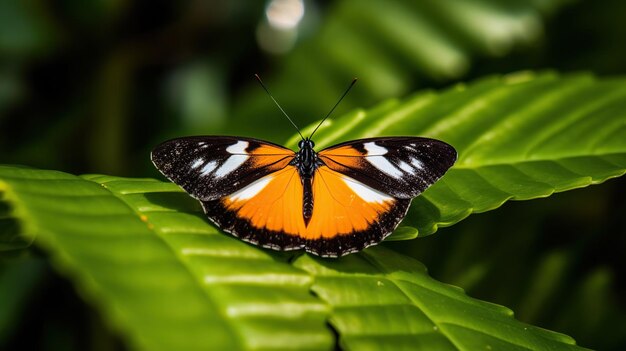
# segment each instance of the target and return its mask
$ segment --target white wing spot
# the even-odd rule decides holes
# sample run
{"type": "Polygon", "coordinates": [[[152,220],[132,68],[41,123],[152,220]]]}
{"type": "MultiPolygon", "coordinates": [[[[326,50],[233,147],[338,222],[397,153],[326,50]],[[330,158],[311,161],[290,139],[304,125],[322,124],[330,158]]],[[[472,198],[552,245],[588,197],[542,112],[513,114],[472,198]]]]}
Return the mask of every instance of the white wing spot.
{"type": "Polygon", "coordinates": [[[252,198],[258,194],[262,190],[266,187],[273,178],[272,176],[267,176],[257,180],[243,188],[232,194],[229,197],[230,200],[233,201],[247,200],[252,198]]]}
{"type": "Polygon", "coordinates": [[[201,174],[204,175],[206,175],[210,173],[216,168],[217,164],[217,162],[216,161],[212,161],[208,163],[201,169],[201,174]]]}
{"type": "Polygon", "coordinates": [[[248,159],[248,155],[232,155],[227,159],[225,163],[218,168],[215,173],[215,177],[223,177],[232,172],[241,166],[248,159]]]}
{"type": "Polygon", "coordinates": [[[400,161],[398,165],[402,170],[410,174],[414,174],[415,171],[413,167],[412,167],[408,164],[402,161],[400,161]]]}
{"type": "Polygon", "coordinates": [[[411,160],[411,164],[416,168],[421,170],[422,168],[423,170],[423,162],[416,158],[414,158],[411,160]]]}
{"type": "Polygon", "coordinates": [[[395,178],[401,178],[404,174],[401,170],[396,167],[383,156],[381,156],[385,154],[389,151],[386,148],[376,145],[375,142],[369,142],[364,144],[364,147],[367,152],[366,158],[365,158],[368,162],[381,171],[395,178]]]}
{"type": "Polygon", "coordinates": [[[246,141],[238,141],[237,143],[226,148],[227,149],[225,150],[231,154],[247,154],[245,150],[249,145],[250,144],[246,141]]]}
{"type": "Polygon", "coordinates": [[[365,201],[370,203],[373,202],[378,203],[382,203],[393,200],[393,198],[366,185],[351,178],[346,176],[342,176],[343,180],[349,188],[365,201]]]}
{"type": "Polygon", "coordinates": [[[221,178],[232,172],[241,166],[249,157],[245,150],[249,144],[247,141],[238,141],[237,143],[226,148],[226,151],[232,155],[217,169],[215,173],[215,177],[221,178]]]}
{"type": "Polygon", "coordinates": [[[377,146],[375,142],[368,142],[363,145],[367,152],[368,157],[369,156],[374,156],[374,155],[378,156],[386,154],[388,151],[387,149],[378,145],[377,146]]]}
{"type": "Polygon", "coordinates": [[[200,166],[204,161],[202,158],[199,158],[195,160],[191,167],[193,169],[194,169],[200,166]]]}

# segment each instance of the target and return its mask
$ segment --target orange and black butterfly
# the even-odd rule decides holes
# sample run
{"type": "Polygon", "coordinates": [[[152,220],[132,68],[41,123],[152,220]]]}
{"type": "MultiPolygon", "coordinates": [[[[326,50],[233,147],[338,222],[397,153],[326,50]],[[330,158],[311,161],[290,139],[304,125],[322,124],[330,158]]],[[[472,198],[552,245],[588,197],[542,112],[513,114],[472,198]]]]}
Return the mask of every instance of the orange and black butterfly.
{"type": "Polygon", "coordinates": [[[412,200],[443,176],[456,160],[457,154],[453,147],[442,141],[418,137],[388,137],[361,139],[338,144],[317,152],[311,139],[314,132],[307,138],[302,137],[297,152],[273,143],[250,138],[221,136],[200,136],[179,138],[164,142],[152,151],[151,158],[158,170],[200,202],[208,218],[223,230],[245,241],[268,248],[279,250],[303,250],[325,257],[338,257],[378,243],[391,234],[406,214],[412,200]]]}

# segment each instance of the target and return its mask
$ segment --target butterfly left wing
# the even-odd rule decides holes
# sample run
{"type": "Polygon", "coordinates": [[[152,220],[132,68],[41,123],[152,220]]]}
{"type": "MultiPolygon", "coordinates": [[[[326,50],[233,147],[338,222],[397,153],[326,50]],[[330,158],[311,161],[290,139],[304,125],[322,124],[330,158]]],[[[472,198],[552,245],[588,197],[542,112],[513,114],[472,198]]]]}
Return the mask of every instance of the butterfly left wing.
{"type": "Polygon", "coordinates": [[[321,161],[332,170],[346,175],[367,186],[399,199],[410,199],[417,196],[442,177],[457,159],[457,151],[447,143],[433,139],[418,137],[382,137],[355,140],[339,144],[320,151],[318,155],[321,161]]]}
{"type": "Polygon", "coordinates": [[[251,138],[216,136],[196,136],[179,138],[167,141],[156,147],[151,154],[152,161],[158,170],[169,179],[181,187],[193,197],[203,201],[216,200],[234,193],[267,175],[285,168],[293,160],[295,153],[291,150],[275,144],[251,138]]]}

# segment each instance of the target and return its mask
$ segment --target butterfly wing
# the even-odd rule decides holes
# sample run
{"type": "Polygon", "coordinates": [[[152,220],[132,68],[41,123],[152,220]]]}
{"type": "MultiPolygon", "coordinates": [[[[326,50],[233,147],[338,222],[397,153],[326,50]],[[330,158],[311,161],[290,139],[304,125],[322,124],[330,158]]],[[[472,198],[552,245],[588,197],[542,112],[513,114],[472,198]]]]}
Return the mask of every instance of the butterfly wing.
{"type": "Polygon", "coordinates": [[[283,169],[267,175],[234,193],[225,196],[218,200],[206,201],[201,201],[204,210],[208,217],[223,230],[248,242],[265,247],[280,250],[292,250],[304,248],[306,244],[305,236],[306,228],[303,218],[303,186],[297,168],[291,164],[283,169]]]}
{"type": "Polygon", "coordinates": [[[410,205],[411,199],[399,199],[369,186],[345,174],[334,170],[327,166],[321,166],[316,171],[313,181],[313,191],[314,205],[313,214],[307,229],[307,251],[312,252],[321,256],[336,257],[361,250],[366,247],[379,243],[393,231],[404,217],[410,205]]]}
{"type": "Polygon", "coordinates": [[[457,159],[457,151],[447,143],[433,139],[417,137],[383,137],[355,140],[339,144],[320,151],[318,155],[322,162],[332,170],[348,176],[365,185],[384,193],[400,199],[410,199],[417,196],[442,177],[457,159]]]}
{"type": "Polygon", "coordinates": [[[295,153],[291,150],[275,144],[250,138],[211,136],[200,136],[173,139],[165,142],[156,147],[151,154],[152,161],[158,170],[175,183],[180,186],[194,198],[205,201],[215,200],[234,193],[267,175],[285,168],[293,160],[295,153]]]}
{"type": "Polygon", "coordinates": [[[313,214],[309,227],[309,239],[306,245],[308,251],[324,256],[341,256],[378,243],[392,233],[405,216],[413,197],[417,196],[444,175],[457,159],[457,153],[453,147],[441,141],[426,138],[412,137],[395,137],[391,138],[373,138],[356,140],[336,145],[323,150],[317,154],[323,164],[316,171],[313,184],[313,190],[315,202],[313,214]],[[322,233],[315,238],[313,233],[322,233]]]}

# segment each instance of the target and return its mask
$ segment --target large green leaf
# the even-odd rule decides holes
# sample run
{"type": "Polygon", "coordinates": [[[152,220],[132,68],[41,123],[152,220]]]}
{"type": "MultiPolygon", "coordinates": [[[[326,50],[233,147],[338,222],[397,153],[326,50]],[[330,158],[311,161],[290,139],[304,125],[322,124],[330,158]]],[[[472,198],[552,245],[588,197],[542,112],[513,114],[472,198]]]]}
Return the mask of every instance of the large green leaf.
{"type": "Polygon", "coordinates": [[[24,168],[0,167],[0,188],[3,193],[3,202],[11,207],[10,215],[19,221],[28,237],[37,234],[37,243],[52,252],[59,268],[74,278],[119,330],[129,335],[135,345],[147,350],[264,349],[329,349],[333,344],[332,335],[325,325],[328,308],[309,293],[312,277],[275,256],[220,233],[200,215],[198,205],[174,185],[154,180],[124,179],[101,176],[78,177],[60,172],[31,170],[24,168]]]}
{"type": "MultiPolygon", "coordinates": [[[[322,148],[340,141],[365,137],[393,135],[417,135],[441,139],[453,145],[459,151],[459,161],[442,179],[414,201],[407,217],[402,223],[397,234],[401,237],[420,235],[427,235],[435,232],[438,226],[449,226],[473,213],[495,209],[508,200],[524,200],[548,196],[553,193],[594,184],[626,173],[626,79],[597,79],[588,75],[559,76],[552,73],[534,74],[526,71],[507,76],[487,78],[468,85],[458,85],[440,93],[426,91],[404,101],[389,100],[368,111],[357,111],[332,121],[327,121],[315,136],[317,147],[322,148]]],[[[295,136],[287,143],[293,148],[299,137],[295,136]]],[[[303,134],[308,135],[314,124],[304,130],[303,134]]]]}
{"type": "Polygon", "coordinates": [[[326,324],[328,319],[339,334],[341,347],[354,350],[387,348],[462,349],[578,349],[571,338],[516,322],[507,309],[468,298],[462,291],[429,278],[420,263],[383,248],[372,248],[339,260],[328,260],[302,255],[290,263],[291,256],[259,249],[217,231],[201,215],[197,203],[172,184],[149,179],[130,179],[93,175],[78,177],[59,172],[0,166],[0,189],[7,216],[18,221],[28,236],[37,235],[37,244],[51,252],[57,267],[76,282],[85,297],[98,307],[119,331],[126,334],[134,348],[150,350],[263,349],[332,349],[335,344],[333,333],[326,324]]]}
{"type": "Polygon", "coordinates": [[[433,350],[529,350],[578,349],[571,338],[520,323],[511,323],[513,312],[500,306],[472,299],[466,296],[460,288],[440,283],[429,277],[424,266],[414,260],[382,247],[376,247],[357,254],[334,260],[316,260],[306,255],[299,258],[294,264],[316,276],[313,291],[322,299],[331,305],[334,310],[330,320],[339,333],[342,348],[353,350],[412,350],[416,349],[433,350]]]}

